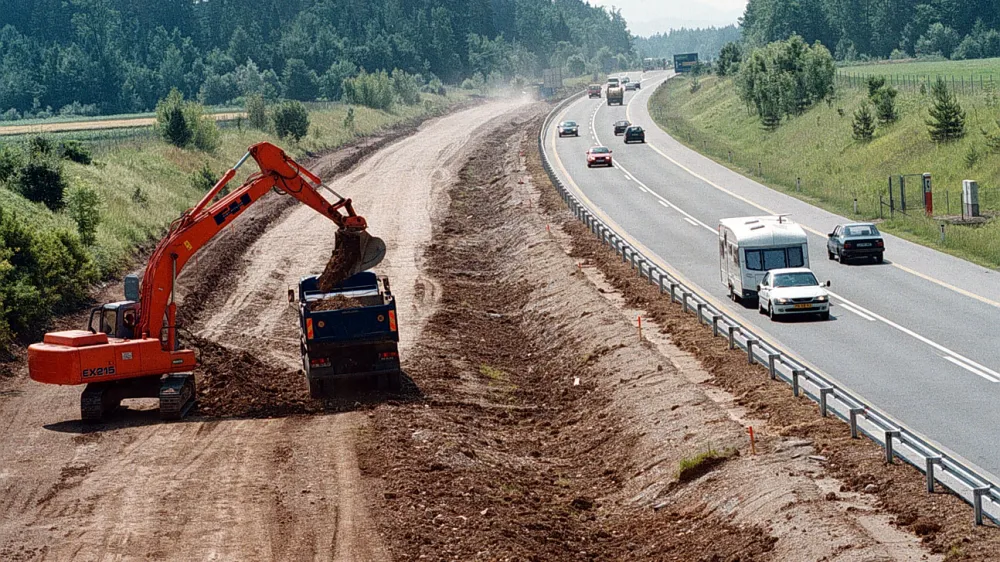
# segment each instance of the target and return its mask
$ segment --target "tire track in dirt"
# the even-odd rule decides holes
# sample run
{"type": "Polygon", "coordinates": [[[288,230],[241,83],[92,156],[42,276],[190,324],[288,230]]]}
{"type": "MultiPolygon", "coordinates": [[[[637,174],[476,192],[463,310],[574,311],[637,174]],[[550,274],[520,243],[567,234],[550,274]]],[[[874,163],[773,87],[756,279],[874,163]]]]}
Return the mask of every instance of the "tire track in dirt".
{"type": "MultiPolygon", "coordinates": [[[[365,487],[357,468],[353,442],[366,417],[358,413],[266,419],[194,419],[161,425],[150,403],[136,407],[123,420],[89,429],[76,421],[80,388],[60,388],[23,381],[24,394],[8,397],[0,411],[0,427],[9,428],[0,438],[0,507],[0,559],[109,560],[307,559],[386,560],[377,535],[365,509],[365,487]],[[41,505],[37,501],[55,489],[41,505]]],[[[365,182],[340,178],[334,188],[355,200],[356,208],[369,219],[373,232],[390,242],[390,255],[381,271],[394,277],[394,291],[401,303],[400,321],[406,346],[418,336],[422,318],[405,295],[423,294],[425,304],[433,304],[434,283],[419,274],[420,260],[439,198],[466,146],[495,127],[494,118],[516,113],[517,103],[489,103],[427,123],[410,139],[392,146],[362,164],[365,182]]],[[[234,299],[241,311],[221,320],[206,312],[219,306],[193,303],[224,344],[245,348],[264,361],[275,361],[281,369],[298,364],[296,325],[285,304],[285,286],[325,264],[333,237],[332,223],[289,210],[263,231],[268,251],[247,254],[249,275],[256,284],[237,281],[225,297],[243,292],[251,297],[234,299]],[[285,221],[296,236],[283,236],[285,221]]]]}

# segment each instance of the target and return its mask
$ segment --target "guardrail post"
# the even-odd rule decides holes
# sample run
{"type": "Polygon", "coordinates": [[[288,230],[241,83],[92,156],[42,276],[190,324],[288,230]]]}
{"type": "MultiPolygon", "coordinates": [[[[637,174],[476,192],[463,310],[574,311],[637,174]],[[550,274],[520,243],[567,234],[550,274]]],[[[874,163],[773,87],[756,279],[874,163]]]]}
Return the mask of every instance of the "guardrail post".
{"type": "Polygon", "coordinates": [[[777,380],[777,376],[775,362],[780,356],[780,354],[768,354],[768,363],[770,378],[772,380],[777,380]]]}
{"type": "Polygon", "coordinates": [[[688,292],[683,292],[682,294],[682,298],[683,312],[687,313],[689,310],[688,300],[692,293],[688,292]]]}
{"type": "Polygon", "coordinates": [[[884,435],[885,444],[886,464],[894,464],[894,446],[892,441],[895,437],[897,440],[900,436],[900,430],[885,430],[884,435]]]}
{"type": "Polygon", "coordinates": [[[972,490],[973,494],[974,519],[976,526],[982,526],[983,524],[982,496],[990,491],[990,487],[979,487],[972,490]]]}
{"type": "Polygon", "coordinates": [[[713,315],[712,318],[713,333],[713,337],[718,337],[719,333],[719,322],[722,318],[722,315],[713,315]]]}
{"type": "Polygon", "coordinates": [[[851,439],[859,439],[857,421],[857,416],[865,412],[865,408],[850,408],[850,419],[851,439]]]}
{"type": "Polygon", "coordinates": [[[728,326],[729,342],[729,349],[731,350],[735,349],[735,333],[740,331],[740,328],[737,326],[728,326]]]}
{"type": "Polygon", "coordinates": [[[748,365],[754,365],[755,361],[753,353],[753,346],[759,344],[759,341],[754,339],[747,339],[746,346],[748,357],[748,365]]]}
{"type": "Polygon", "coordinates": [[[792,374],[792,380],[793,396],[799,397],[800,393],[800,388],[799,377],[805,374],[803,370],[797,370],[793,369],[792,374]]]}
{"type": "Polygon", "coordinates": [[[698,303],[697,306],[697,313],[699,326],[703,324],[703,310],[705,309],[706,305],[703,303],[698,303]]]}
{"type": "Polygon", "coordinates": [[[935,482],[934,474],[935,470],[935,465],[941,465],[942,461],[942,456],[930,456],[925,459],[926,465],[925,474],[926,472],[926,484],[928,493],[934,493],[935,489],[934,481],[935,482]]]}
{"type": "Polygon", "coordinates": [[[677,302],[676,301],[676,290],[679,284],[675,283],[671,283],[670,285],[670,289],[671,303],[677,302]]]}
{"type": "Polygon", "coordinates": [[[665,293],[664,280],[666,279],[661,275],[659,279],[658,286],[659,284],[659,291],[661,295],[665,293]]]}
{"type": "Polygon", "coordinates": [[[828,395],[834,392],[834,387],[825,387],[820,389],[820,409],[822,417],[828,417],[828,395]]]}

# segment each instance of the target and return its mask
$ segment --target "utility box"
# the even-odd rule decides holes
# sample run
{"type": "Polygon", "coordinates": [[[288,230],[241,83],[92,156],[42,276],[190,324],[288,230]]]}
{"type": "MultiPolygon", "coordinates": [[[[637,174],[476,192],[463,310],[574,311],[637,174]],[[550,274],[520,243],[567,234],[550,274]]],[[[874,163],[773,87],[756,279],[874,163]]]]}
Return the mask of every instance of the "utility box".
{"type": "Polygon", "coordinates": [[[978,183],[973,180],[963,180],[962,198],[963,206],[963,214],[967,217],[980,217],[980,212],[978,194],[978,183]]]}

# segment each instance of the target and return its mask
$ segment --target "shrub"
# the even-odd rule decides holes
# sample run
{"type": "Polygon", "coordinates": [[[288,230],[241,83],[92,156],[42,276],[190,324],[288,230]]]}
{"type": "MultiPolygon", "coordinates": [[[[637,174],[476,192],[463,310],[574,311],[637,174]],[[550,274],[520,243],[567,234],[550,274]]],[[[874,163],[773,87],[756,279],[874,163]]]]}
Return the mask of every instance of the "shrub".
{"type": "Polygon", "coordinates": [[[735,75],[739,70],[739,66],[742,59],[742,50],[738,42],[731,42],[724,45],[720,52],[716,66],[716,72],[718,76],[735,75]]]}
{"type": "Polygon", "coordinates": [[[765,127],[770,128],[777,126],[784,115],[799,114],[814,103],[833,98],[835,69],[830,52],[818,42],[812,46],[807,45],[802,38],[796,35],[785,41],[774,42],[752,51],[745,61],[741,62],[736,82],[740,99],[759,115],[765,127]]]}
{"type": "Polygon", "coordinates": [[[887,124],[895,122],[899,116],[895,106],[895,102],[898,92],[894,87],[883,85],[870,96],[871,101],[874,103],[877,117],[880,123],[887,124]]]}
{"type": "Polygon", "coordinates": [[[355,125],[355,113],[354,108],[349,106],[346,113],[345,117],[343,121],[343,126],[348,130],[353,132],[355,125]]]}
{"type": "Polygon", "coordinates": [[[291,99],[304,101],[315,100],[318,95],[318,79],[315,72],[310,69],[302,59],[289,59],[287,62],[283,72],[282,79],[285,97],[291,99]]]}
{"type": "Polygon", "coordinates": [[[345,79],[343,83],[343,100],[349,103],[381,110],[390,110],[394,97],[393,82],[385,71],[369,74],[363,70],[356,77],[345,79]]]}
{"type": "Polygon", "coordinates": [[[578,54],[573,54],[567,60],[567,67],[568,71],[571,76],[581,76],[585,74],[586,70],[586,61],[582,55],[578,54]]]}
{"type": "Polygon", "coordinates": [[[2,144],[0,147],[0,181],[5,181],[13,177],[16,173],[24,164],[24,154],[20,148],[12,144],[2,144]]]}
{"type": "Polygon", "coordinates": [[[932,87],[932,94],[934,98],[934,105],[930,110],[930,120],[926,121],[931,138],[934,142],[950,142],[964,137],[966,132],[965,127],[966,114],[957,100],[956,96],[950,91],[943,79],[938,78],[932,87]]]}
{"type": "Polygon", "coordinates": [[[288,101],[279,105],[274,108],[272,118],[274,125],[276,134],[282,139],[290,137],[297,142],[308,134],[309,126],[309,117],[308,112],[303,104],[297,101],[288,101]]]}
{"type": "Polygon", "coordinates": [[[967,169],[972,169],[979,163],[982,158],[983,154],[979,147],[972,143],[968,148],[964,156],[964,162],[967,169]]]}
{"type": "Polygon", "coordinates": [[[358,70],[354,64],[348,61],[338,61],[332,65],[320,79],[320,92],[322,96],[331,101],[336,101],[340,100],[343,94],[343,81],[356,75],[358,70]]]}
{"type": "Polygon", "coordinates": [[[167,96],[156,105],[157,126],[164,139],[171,144],[180,148],[185,148],[192,144],[200,150],[211,152],[216,150],[221,144],[221,134],[216,123],[210,116],[206,116],[203,106],[195,102],[185,101],[183,95],[174,87],[167,96]]]}
{"type": "Polygon", "coordinates": [[[76,235],[64,230],[38,230],[14,214],[0,209],[0,310],[0,331],[26,338],[35,338],[41,333],[52,314],[70,311],[86,302],[89,287],[97,278],[97,272],[86,250],[76,235]]]}
{"type": "Polygon", "coordinates": [[[871,140],[874,134],[876,126],[874,118],[868,104],[864,102],[854,114],[854,118],[852,123],[853,137],[856,141],[866,142],[871,140]]]}
{"type": "Polygon", "coordinates": [[[88,147],[81,142],[76,140],[68,140],[60,142],[59,147],[59,153],[62,158],[81,164],[88,165],[92,163],[92,155],[88,147]]]}
{"type": "Polygon", "coordinates": [[[402,103],[406,105],[417,105],[420,101],[420,96],[419,87],[415,76],[407,74],[406,72],[399,69],[394,69],[391,75],[393,92],[396,98],[402,103]]]}
{"type": "Polygon", "coordinates": [[[867,79],[866,85],[867,85],[869,99],[873,99],[877,92],[885,86],[886,80],[884,76],[872,76],[867,79]]]}
{"type": "Polygon", "coordinates": [[[81,242],[87,246],[93,245],[96,240],[96,232],[101,220],[100,209],[100,200],[96,191],[88,186],[79,186],[69,191],[66,196],[66,205],[69,216],[76,222],[81,242]]]}
{"type": "Polygon", "coordinates": [[[201,192],[207,192],[214,187],[218,180],[216,176],[212,171],[208,163],[206,161],[201,168],[193,173],[191,179],[191,183],[194,188],[201,192]]]}
{"type": "Polygon", "coordinates": [[[258,94],[252,94],[247,96],[245,106],[250,127],[258,130],[265,131],[269,129],[269,120],[266,108],[266,104],[262,96],[258,94]]]}
{"type": "Polygon", "coordinates": [[[54,152],[54,146],[50,140],[42,136],[34,136],[28,142],[28,151],[31,156],[51,156],[54,152]]]}
{"type": "Polygon", "coordinates": [[[42,203],[52,210],[59,210],[63,204],[63,196],[67,186],[60,163],[50,158],[38,157],[31,157],[27,163],[18,170],[13,179],[13,188],[26,198],[32,201],[42,203]]]}
{"type": "Polygon", "coordinates": [[[133,202],[143,207],[144,208],[148,206],[149,198],[141,188],[142,187],[137,186],[133,192],[131,197],[133,202]]]}

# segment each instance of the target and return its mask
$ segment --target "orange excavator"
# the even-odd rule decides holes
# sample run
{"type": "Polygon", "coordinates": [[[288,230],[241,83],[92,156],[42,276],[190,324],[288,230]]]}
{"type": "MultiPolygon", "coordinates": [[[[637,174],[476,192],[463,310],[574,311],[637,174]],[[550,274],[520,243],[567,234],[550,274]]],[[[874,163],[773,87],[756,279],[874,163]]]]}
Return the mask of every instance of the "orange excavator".
{"type": "Polygon", "coordinates": [[[319,280],[320,287],[331,287],[357,273],[373,267],[383,260],[386,250],[384,242],[368,234],[366,220],[354,212],[352,202],[329,190],[339,200],[331,205],[319,192],[323,182],[271,143],[260,143],[251,147],[245,156],[217,182],[198,204],[174,222],[151,256],[141,281],[134,275],[125,279],[125,301],[106,304],[92,310],[88,329],[47,333],[42,342],[31,345],[28,350],[29,375],[32,379],[43,383],[65,385],[87,385],[81,396],[81,416],[86,421],[101,420],[118,408],[124,398],[159,397],[161,418],[178,420],[189,411],[195,400],[194,378],[190,371],[197,365],[194,351],[180,348],[177,338],[175,292],[177,277],[192,257],[225,227],[272,189],[290,195],[333,221],[338,227],[332,256],[319,280]],[[260,171],[250,176],[242,186],[214,201],[250,156],[257,162],[260,171]]]}

